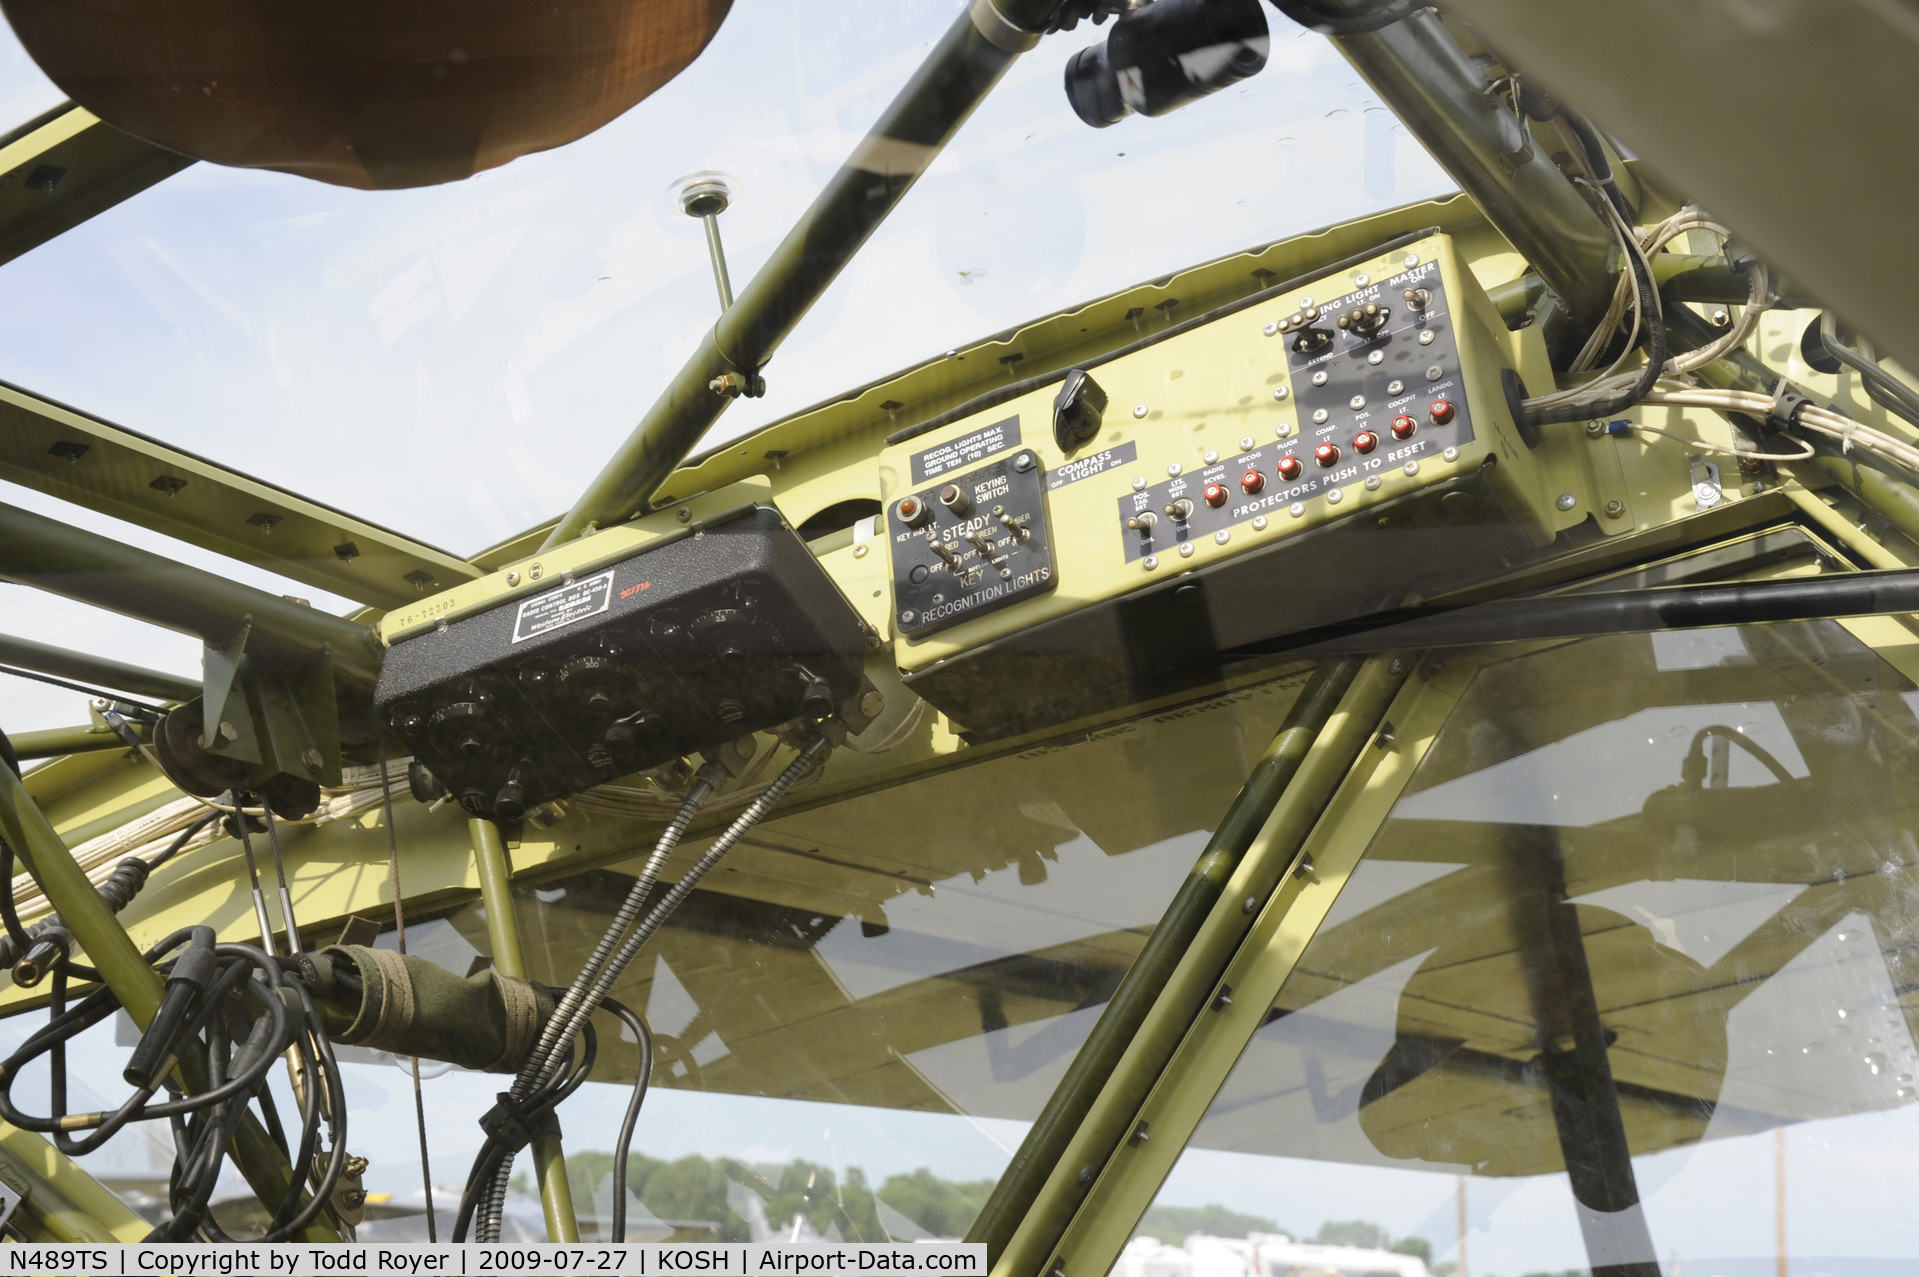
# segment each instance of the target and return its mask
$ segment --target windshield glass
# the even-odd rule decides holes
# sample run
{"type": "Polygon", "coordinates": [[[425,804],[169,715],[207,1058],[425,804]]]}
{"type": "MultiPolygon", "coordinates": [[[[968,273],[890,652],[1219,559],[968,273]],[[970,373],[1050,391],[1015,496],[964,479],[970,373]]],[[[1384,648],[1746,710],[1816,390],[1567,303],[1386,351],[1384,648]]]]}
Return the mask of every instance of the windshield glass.
{"type": "Polygon", "coordinates": [[[1659,1263],[1665,1272],[1759,1273],[1790,1262],[1793,1271],[1893,1272],[1919,1261],[1899,1202],[1911,1186],[1898,1169],[1919,1123],[1919,1059],[1910,1012],[1915,718],[1919,690],[1840,625],[1830,623],[1627,635],[1484,659],[1234,1068],[1118,1265],[1125,1274],[1210,1271],[1215,1262],[1249,1263],[1254,1273],[1524,1273],[1659,1263]]]}

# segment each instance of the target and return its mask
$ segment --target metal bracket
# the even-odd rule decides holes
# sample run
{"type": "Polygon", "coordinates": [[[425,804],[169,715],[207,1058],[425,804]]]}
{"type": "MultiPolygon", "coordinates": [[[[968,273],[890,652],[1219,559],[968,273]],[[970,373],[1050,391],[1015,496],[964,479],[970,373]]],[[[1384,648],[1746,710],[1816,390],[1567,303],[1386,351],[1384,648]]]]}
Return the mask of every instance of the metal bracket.
{"type": "Polygon", "coordinates": [[[216,756],[257,764],[263,761],[251,714],[245,708],[246,694],[240,679],[240,672],[252,626],[250,617],[223,647],[208,643],[203,648],[202,748],[216,756]],[[236,685],[240,686],[240,712],[235,712],[229,707],[236,685]]]}

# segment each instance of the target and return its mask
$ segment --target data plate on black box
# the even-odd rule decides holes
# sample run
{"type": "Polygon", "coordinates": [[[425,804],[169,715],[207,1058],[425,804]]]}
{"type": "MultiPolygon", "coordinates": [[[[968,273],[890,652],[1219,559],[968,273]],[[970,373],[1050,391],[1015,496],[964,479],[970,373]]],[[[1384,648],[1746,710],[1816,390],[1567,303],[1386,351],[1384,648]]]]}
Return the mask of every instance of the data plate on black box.
{"type": "Polygon", "coordinates": [[[1044,478],[1033,451],[1025,449],[960,475],[945,475],[932,485],[894,500],[887,510],[898,630],[908,636],[924,635],[1052,589],[1055,584],[1044,506],[1044,478]]]}

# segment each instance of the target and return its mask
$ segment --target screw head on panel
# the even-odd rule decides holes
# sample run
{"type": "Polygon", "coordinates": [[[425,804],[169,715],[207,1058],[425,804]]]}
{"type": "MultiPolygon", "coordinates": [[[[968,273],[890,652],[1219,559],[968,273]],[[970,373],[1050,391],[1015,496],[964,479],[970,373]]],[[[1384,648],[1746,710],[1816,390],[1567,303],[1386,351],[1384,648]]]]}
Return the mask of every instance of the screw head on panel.
{"type": "Polygon", "coordinates": [[[1133,411],[1133,416],[1137,419],[1143,418],[1147,415],[1148,409],[1148,405],[1141,403],[1136,405],[1133,411]]]}
{"type": "Polygon", "coordinates": [[[1282,385],[1275,388],[1273,394],[1274,399],[1278,401],[1283,401],[1289,397],[1289,387],[1282,385]]]}
{"type": "Polygon", "coordinates": [[[1559,494],[1555,503],[1557,508],[1562,511],[1571,511],[1577,506],[1577,496],[1570,492],[1559,494]]]}

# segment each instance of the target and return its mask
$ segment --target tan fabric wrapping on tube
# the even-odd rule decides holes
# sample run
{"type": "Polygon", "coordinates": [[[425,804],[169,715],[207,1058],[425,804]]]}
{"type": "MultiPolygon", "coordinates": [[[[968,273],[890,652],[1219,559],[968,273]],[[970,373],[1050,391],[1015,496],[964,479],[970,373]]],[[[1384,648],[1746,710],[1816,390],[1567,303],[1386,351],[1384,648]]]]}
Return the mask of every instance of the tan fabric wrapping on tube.
{"type": "Polygon", "coordinates": [[[492,1072],[513,1072],[518,1068],[555,1006],[554,996],[544,987],[487,970],[463,979],[420,957],[362,946],[336,946],[324,952],[338,964],[351,964],[366,987],[350,1027],[335,1037],[338,1042],[408,1056],[447,1061],[466,1068],[492,1072]]]}

